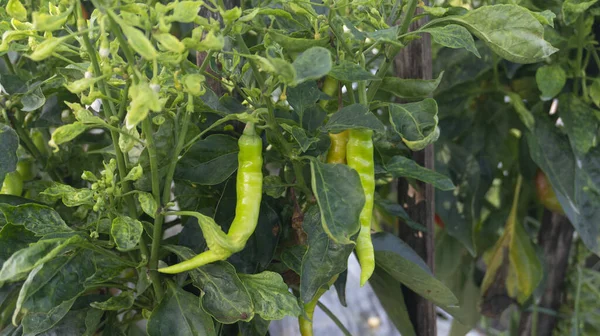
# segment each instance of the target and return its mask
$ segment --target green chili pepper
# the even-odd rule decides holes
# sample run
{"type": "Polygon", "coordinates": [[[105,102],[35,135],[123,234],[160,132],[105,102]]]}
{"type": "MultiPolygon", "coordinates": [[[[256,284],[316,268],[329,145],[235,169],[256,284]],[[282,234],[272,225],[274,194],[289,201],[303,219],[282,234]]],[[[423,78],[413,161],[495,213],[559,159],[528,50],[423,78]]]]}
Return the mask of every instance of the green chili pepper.
{"type": "Polygon", "coordinates": [[[237,191],[236,213],[228,234],[224,233],[218,225],[211,218],[195,212],[174,212],[173,214],[189,215],[197,217],[209,249],[193,258],[168,267],[159,269],[158,272],[173,274],[184,272],[218,260],[224,260],[233,254],[242,250],[250,236],[254,233],[258,220],[262,195],[262,183],[263,179],[262,170],[263,159],[262,154],[262,140],[256,133],[252,123],[248,123],[242,135],[239,140],[238,169],[236,185],[237,191]]]}
{"type": "Polygon", "coordinates": [[[304,304],[304,310],[308,319],[307,319],[302,315],[299,316],[298,319],[301,336],[313,336],[313,318],[315,309],[320,298],[329,288],[330,286],[334,284],[338,277],[336,274],[329,282],[326,287],[323,287],[318,290],[313,299],[309,302],[304,304]]]}
{"type": "Polygon", "coordinates": [[[331,163],[346,164],[346,149],[349,136],[349,131],[347,130],[337,134],[331,133],[329,135],[331,142],[329,150],[327,154],[327,163],[331,163]]]}
{"type": "Polygon", "coordinates": [[[361,227],[356,244],[356,251],[361,267],[361,274],[360,283],[362,287],[371,276],[375,268],[374,252],[370,233],[374,199],[375,185],[372,136],[373,130],[358,130],[354,129],[349,131],[349,138],[347,146],[347,164],[358,172],[365,197],[365,204],[360,214],[360,221],[361,227]]]}
{"type": "Polygon", "coordinates": [[[14,171],[6,174],[2,185],[0,189],[0,194],[20,196],[23,191],[23,181],[21,176],[18,171],[14,171]]]}

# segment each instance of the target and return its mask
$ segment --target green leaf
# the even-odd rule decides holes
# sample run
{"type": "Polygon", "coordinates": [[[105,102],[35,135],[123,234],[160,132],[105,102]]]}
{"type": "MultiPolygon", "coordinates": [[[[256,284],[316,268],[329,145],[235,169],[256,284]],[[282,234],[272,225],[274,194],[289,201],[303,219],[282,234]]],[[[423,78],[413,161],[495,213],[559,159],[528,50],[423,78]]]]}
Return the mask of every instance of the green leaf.
{"type": "Polygon", "coordinates": [[[543,25],[547,25],[553,28],[554,26],[554,19],[556,18],[556,14],[550,10],[545,10],[541,12],[538,12],[530,11],[533,16],[543,25]]]}
{"type": "Polygon", "coordinates": [[[598,2],[598,0],[565,0],[562,5],[562,16],[564,21],[566,25],[570,25],[574,23],[578,18],[582,14],[586,12],[591,6],[598,2]]]}
{"type": "Polygon", "coordinates": [[[5,282],[21,280],[25,276],[34,268],[54,258],[67,247],[72,244],[82,241],[83,239],[78,236],[73,236],[65,240],[64,238],[57,238],[42,240],[32,244],[25,248],[18,251],[11,255],[9,259],[5,261],[0,272],[0,285],[5,282]]]}
{"type": "Polygon", "coordinates": [[[5,8],[8,15],[15,19],[23,22],[27,21],[27,10],[19,0],[8,0],[8,3],[7,3],[5,8]]]}
{"type": "MultiPolygon", "coordinates": [[[[161,104],[158,98],[158,94],[150,87],[149,83],[145,81],[140,82],[132,85],[128,91],[128,95],[130,99],[130,105],[126,117],[126,125],[127,129],[131,129],[144,120],[150,111],[159,112],[162,108],[161,104]]],[[[137,29],[133,28],[132,29],[137,31],[137,29]]]]}
{"type": "Polygon", "coordinates": [[[300,285],[300,296],[303,302],[308,303],[314,298],[319,289],[325,286],[327,288],[329,283],[333,277],[347,269],[348,259],[354,248],[354,244],[338,244],[331,240],[327,234],[323,229],[321,222],[321,216],[318,207],[312,206],[304,215],[304,220],[302,226],[308,237],[307,242],[308,248],[302,259],[300,285]]]}
{"type": "Polygon", "coordinates": [[[80,309],[68,311],[66,315],[56,324],[51,328],[40,334],[38,336],[70,335],[85,335],[86,327],[86,317],[89,312],[96,309],[80,309]]]}
{"type": "Polygon", "coordinates": [[[143,32],[132,26],[126,23],[122,20],[117,20],[122,30],[124,35],[127,37],[130,47],[134,49],[137,53],[147,60],[153,60],[157,58],[158,54],[152,43],[148,39],[143,32]]]}
{"type": "Polygon", "coordinates": [[[46,101],[46,99],[40,87],[38,87],[31,91],[21,97],[21,102],[23,105],[22,111],[26,111],[27,112],[36,110],[44,105],[46,101]]]}
{"type": "Polygon", "coordinates": [[[175,286],[173,283],[169,282],[167,292],[165,296],[158,306],[153,310],[147,325],[147,332],[149,336],[216,336],[216,332],[212,320],[208,314],[204,312],[200,306],[198,297],[175,286]]]}
{"type": "Polygon", "coordinates": [[[236,139],[230,136],[221,134],[215,134],[208,137],[193,144],[191,148],[185,153],[178,163],[175,175],[176,179],[185,180],[202,185],[215,185],[224,181],[232,175],[237,169],[239,148],[236,139]]]}
{"type": "Polygon", "coordinates": [[[51,139],[49,143],[50,146],[55,148],[56,153],[59,149],[58,145],[69,142],[87,130],[90,126],[82,123],[78,121],[74,122],[74,123],[61,126],[54,131],[51,136],[51,139]]]}
{"type": "Polygon", "coordinates": [[[62,184],[55,182],[49,187],[44,190],[41,194],[47,197],[51,200],[54,201],[58,199],[62,199],[62,201],[65,205],[69,207],[73,207],[81,205],[91,205],[95,204],[93,197],[94,191],[90,189],[78,189],[74,188],[69,185],[62,184]]]}
{"type": "Polygon", "coordinates": [[[35,30],[42,31],[52,31],[57,30],[63,27],[67,21],[68,18],[73,10],[74,6],[70,6],[68,9],[57,15],[52,15],[44,13],[37,12],[33,12],[32,17],[32,22],[34,26],[35,30]]]}
{"type": "Polygon", "coordinates": [[[369,281],[370,284],[378,298],[388,317],[396,327],[399,332],[403,335],[410,336],[417,336],[409,316],[407,308],[405,304],[401,283],[380,267],[376,267],[369,281]]]}
{"type": "Polygon", "coordinates": [[[263,336],[267,335],[268,329],[269,329],[270,321],[263,319],[259,315],[255,315],[255,317],[249,322],[239,322],[238,326],[239,325],[241,336],[263,336]]]}
{"type": "Polygon", "coordinates": [[[23,226],[17,226],[10,224],[5,224],[0,230],[0,246],[2,246],[2,249],[0,249],[0,264],[2,264],[12,255],[16,252],[27,247],[29,244],[33,243],[38,240],[33,233],[29,231],[23,226]]]}
{"type": "Polygon", "coordinates": [[[590,98],[596,106],[596,107],[600,107],[600,78],[596,78],[593,82],[591,86],[589,88],[589,96],[590,98]]]}
{"type": "Polygon", "coordinates": [[[131,250],[135,248],[139,242],[141,235],[143,231],[143,226],[139,221],[127,216],[119,216],[113,219],[111,229],[111,235],[114,240],[118,250],[123,251],[127,251],[131,250]]]}
{"type": "Polygon", "coordinates": [[[426,32],[431,34],[433,41],[443,46],[456,49],[459,48],[464,48],[478,57],[481,58],[481,57],[475,45],[472,35],[465,27],[455,24],[451,24],[443,27],[433,27],[419,30],[419,32],[426,32]]]}
{"type": "Polygon", "coordinates": [[[380,132],[385,132],[385,127],[381,121],[371,112],[370,112],[366,106],[359,104],[351,104],[353,105],[346,106],[340,110],[331,115],[330,119],[324,127],[325,130],[334,133],[338,133],[347,129],[371,129],[380,132]]]}
{"type": "MultiPolygon", "coordinates": [[[[255,312],[255,308],[252,300],[244,284],[237,275],[236,270],[230,263],[223,261],[217,262],[205,265],[190,271],[189,273],[195,287],[199,288],[203,294],[200,300],[203,309],[214,318],[221,323],[230,324],[239,321],[249,321],[253,319],[255,312]]],[[[181,259],[186,260],[194,257],[195,253],[188,248],[180,246],[166,246],[167,249],[177,254],[181,259]]]]}
{"type": "Polygon", "coordinates": [[[325,231],[333,241],[339,244],[352,244],[350,238],[359,231],[360,227],[359,219],[359,215],[365,203],[365,199],[358,173],[346,165],[322,163],[316,160],[311,160],[311,184],[321,212],[321,223],[325,231]]]}
{"type": "Polygon", "coordinates": [[[416,230],[425,232],[428,230],[423,225],[419,223],[412,220],[404,208],[397,202],[386,199],[381,198],[378,193],[376,193],[374,203],[376,207],[391,215],[399,218],[410,227],[416,230]]]}
{"type": "Polygon", "coordinates": [[[302,152],[306,152],[310,148],[312,144],[319,142],[319,138],[313,137],[308,137],[305,130],[302,128],[297,126],[293,126],[286,124],[281,124],[282,128],[291,134],[299,145],[302,152]]]}
{"type": "Polygon", "coordinates": [[[291,37],[287,35],[278,33],[271,30],[265,36],[266,41],[271,41],[275,42],[281,46],[285,50],[291,52],[304,52],[314,47],[327,47],[330,40],[329,35],[317,40],[314,39],[298,38],[291,37]]]}
{"type": "Polygon", "coordinates": [[[453,190],[455,187],[450,178],[434,171],[421,166],[414,161],[403,156],[395,156],[389,160],[385,166],[387,171],[395,177],[407,177],[416,179],[432,185],[437,188],[443,190],[453,190]]]}
{"type": "Polygon", "coordinates": [[[199,10],[203,3],[202,1],[181,1],[173,4],[173,13],[169,19],[173,21],[181,22],[186,23],[190,23],[194,21],[198,15],[199,10]]]}
{"type": "Polygon", "coordinates": [[[389,109],[390,114],[389,118],[394,130],[401,136],[403,141],[411,150],[416,151],[423,149],[428,145],[437,140],[439,136],[438,119],[437,113],[438,109],[436,101],[432,99],[428,98],[419,102],[404,104],[390,104],[389,109]]]}
{"type": "Polygon", "coordinates": [[[540,98],[543,100],[549,100],[553,98],[561,92],[563,88],[566,83],[566,73],[560,65],[556,64],[552,65],[545,65],[539,68],[536,72],[536,80],[538,87],[542,93],[540,98]]]}
{"type": "Polygon", "coordinates": [[[112,310],[117,311],[123,309],[127,309],[133,306],[134,300],[134,296],[133,291],[122,291],[119,295],[110,297],[108,300],[101,302],[94,302],[90,303],[90,306],[101,310],[112,310]]]}
{"type": "Polygon", "coordinates": [[[595,110],[586,103],[573,94],[564,94],[559,97],[559,103],[558,108],[559,114],[564,123],[572,147],[575,153],[586,154],[593,147],[597,145],[596,135],[599,125],[598,118],[600,111],[595,110]]]}
{"type": "Polygon", "coordinates": [[[340,81],[347,82],[352,82],[368,80],[380,80],[379,78],[359,65],[355,63],[343,60],[338,64],[334,65],[328,75],[340,81]]]}
{"type": "Polygon", "coordinates": [[[282,319],[286,316],[291,316],[296,317],[300,315],[302,311],[295,296],[289,291],[288,287],[284,282],[280,274],[269,271],[265,271],[258,274],[239,274],[240,278],[246,287],[255,304],[255,312],[261,316],[264,320],[278,320],[282,319]]]}
{"type": "Polygon", "coordinates": [[[375,252],[375,259],[377,266],[398,281],[402,283],[418,294],[431,301],[441,307],[453,307],[459,302],[451,291],[432,275],[430,270],[422,259],[405,243],[394,235],[388,233],[380,232],[372,235],[372,239],[375,252]]]}
{"type": "Polygon", "coordinates": [[[428,27],[444,22],[453,22],[466,27],[473,34],[486,43],[495,53],[512,62],[519,63],[535,63],[540,61],[559,50],[543,39],[544,35],[544,26],[526,9],[517,5],[508,5],[483,6],[468,12],[462,16],[450,16],[430,21],[428,27]]]}
{"type": "Polygon", "coordinates": [[[3,155],[0,155],[0,186],[4,180],[6,174],[15,171],[18,160],[16,153],[18,148],[19,139],[16,133],[13,129],[6,125],[0,123],[0,151],[3,155]]]}
{"type": "Polygon", "coordinates": [[[332,68],[331,53],[326,49],[322,47],[312,47],[301,54],[296,58],[292,64],[296,72],[296,79],[294,84],[297,85],[306,81],[318,79],[328,74],[332,68]]]}
{"type": "Polygon", "coordinates": [[[23,226],[28,230],[34,233],[38,236],[42,236],[48,234],[66,232],[72,232],[72,229],[68,227],[57,212],[53,209],[49,207],[37,204],[30,203],[16,206],[12,206],[7,204],[0,204],[0,210],[4,215],[8,223],[17,226],[23,226]]]}
{"type": "Polygon", "coordinates": [[[584,243],[595,254],[600,255],[598,240],[600,230],[595,224],[600,217],[600,200],[592,196],[600,184],[600,180],[593,181],[589,176],[588,169],[595,171],[597,165],[593,158],[598,156],[596,147],[592,148],[588,154],[583,157],[576,158],[567,136],[562,134],[556,126],[546,118],[537,118],[536,127],[527,137],[531,157],[547,176],[558,199],[562,208],[584,243]]]}
{"type": "Polygon", "coordinates": [[[30,273],[21,290],[15,312],[14,318],[21,312],[25,314],[22,321],[24,335],[35,335],[52,327],[64,317],[71,308],[78,297],[86,291],[87,280],[98,272],[107,272],[97,265],[98,256],[88,250],[79,250],[69,255],[61,256],[52,260],[30,273]]]}
{"type": "Polygon", "coordinates": [[[154,218],[157,213],[158,209],[158,206],[152,194],[145,192],[139,192],[137,196],[138,196],[138,200],[143,211],[148,215],[153,218],[154,218]]]}
{"type": "Polygon", "coordinates": [[[436,79],[427,80],[419,79],[405,79],[397,77],[385,77],[383,81],[382,90],[389,92],[400,98],[409,99],[414,99],[425,98],[431,95],[437,88],[442,79],[444,72],[442,71],[436,79]]]}

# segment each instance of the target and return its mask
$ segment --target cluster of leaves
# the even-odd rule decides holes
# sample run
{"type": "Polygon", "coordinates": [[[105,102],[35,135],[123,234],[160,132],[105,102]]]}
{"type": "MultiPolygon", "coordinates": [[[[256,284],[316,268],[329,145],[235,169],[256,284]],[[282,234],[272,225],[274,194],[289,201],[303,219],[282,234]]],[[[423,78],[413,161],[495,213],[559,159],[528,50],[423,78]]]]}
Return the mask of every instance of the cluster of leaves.
{"type": "MultiPolygon", "coordinates": [[[[545,38],[560,50],[542,62],[525,65],[507,61],[492,55],[480,40],[476,42],[476,52],[438,47],[434,56],[434,73],[444,71],[444,76],[434,95],[440,107],[439,112],[441,135],[436,145],[436,170],[450,176],[457,188],[450,192],[436,191],[436,211],[446,225],[443,231],[438,232],[436,245],[437,275],[459,296],[468,325],[454,324],[453,333],[462,334],[479,321],[480,314],[497,318],[513,302],[522,311],[533,309],[545,286],[546,260],[535,238],[540,229],[543,207],[536,199],[535,171],[542,170],[549,179],[564,213],[578,233],[574,245],[585,244],[587,253],[571,253],[568,299],[559,316],[562,333],[597,334],[598,322],[593,307],[578,316],[579,303],[575,300],[577,284],[593,283],[597,277],[593,269],[576,271],[598,255],[598,219],[600,215],[600,182],[598,175],[600,152],[596,141],[600,117],[600,87],[598,47],[594,32],[600,12],[597,1],[531,1],[518,2],[545,20],[545,38]],[[485,260],[486,268],[482,268],[479,260],[485,260]],[[523,180],[522,186],[518,183],[521,176],[523,180]]],[[[486,2],[462,1],[463,4],[478,6],[486,2]]]]}
{"type": "MultiPolygon", "coordinates": [[[[33,4],[10,0],[0,9],[2,108],[0,131],[0,182],[16,177],[25,180],[23,189],[0,197],[0,329],[3,335],[82,334],[124,335],[142,333],[139,321],[145,321],[148,335],[213,335],[222,334],[265,335],[270,321],[303,314],[302,304],[311,301],[337,274],[344,274],[359,226],[359,213],[365,201],[357,172],[345,165],[322,163],[330,143],[327,133],[350,129],[374,129],[375,161],[380,193],[376,199],[376,216],[420,228],[399,205],[389,200],[388,186],[396,177],[425,181],[444,191],[455,188],[450,178],[420,166],[406,156],[436,141],[444,127],[438,127],[438,103],[427,96],[457,80],[456,65],[448,61],[436,80],[400,79],[390,73],[391,61],[404,46],[426,33],[442,46],[462,50],[488,61],[492,52],[512,63],[539,63],[558,50],[543,38],[544,26],[552,23],[551,15],[515,5],[488,6],[471,11],[422,7],[432,21],[419,30],[408,32],[418,2],[275,1],[265,5],[250,0],[226,9],[221,1],[109,1],[44,0],[33,4]],[[156,271],[160,264],[185,260],[207,248],[195,216],[166,216],[170,208],[210,215],[226,232],[235,214],[237,153],[236,141],[245,122],[254,122],[264,139],[264,193],[257,228],[244,249],[229,258],[174,276],[162,276],[156,271]],[[338,97],[326,96],[318,86],[326,75],[341,82],[338,97]],[[366,101],[357,102],[356,82],[367,88],[366,101]],[[19,170],[21,161],[32,164],[19,170]],[[201,9],[214,15],[199,16],[201,9]]],[[[402,304],[401,284],[459,316],[458,299],[430,270],[414,251],[391,233],[373,233],[377,267],[371,283],[387,308],[402,304]]],[[[405,309],[390,309],[397,327],[406,335],[414,334],[405,309]]],[[[345,276],[339,276],[335,286],[344,303],[345,276]]],[[[519,114],[529,127],[535,127],[525,106],[519,114]]],[[[461,164],[474,161],[453,156],[461,164]]]]}

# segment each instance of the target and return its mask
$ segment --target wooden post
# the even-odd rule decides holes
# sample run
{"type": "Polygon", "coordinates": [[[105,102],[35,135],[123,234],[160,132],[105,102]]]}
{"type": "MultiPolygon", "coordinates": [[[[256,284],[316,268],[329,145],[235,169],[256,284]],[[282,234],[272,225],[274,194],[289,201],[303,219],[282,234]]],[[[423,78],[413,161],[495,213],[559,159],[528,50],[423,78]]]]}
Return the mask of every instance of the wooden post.
{"type": "MultiPolygon", "coordinates": [[[[544,261],[545,287],[537,307],[553,311],[558,311],[562,302],[564,287],[564,282],[566,274],[574,229],[568,219],[563,215],[545,210],[538,236],[539,245],[543,250],[544,261]]],[[[537,323],[537,331],[534,335],[532,328],[534,314],[530,312],[526,312],[522,315],[519,327],[519,335],[526,336],[548,335],[552,335],[554,329],[557,321],[557,316],[546,314],[543,312],[538,312],[537,323]]]]}
{"type": "MultiPolygon", "coordinates": [[[[405,179],[398,179],[398,201],[406,210],[412,219],[426,226],[428,232],[417,231],[405,225],[401,225],[399,229],[399,236],[418,253],[433,271],[434,267],[434,217],[435,213],[434,190],[431,185],[417,182],[417,190],[411,187],[405,179]]],[[[432,65],[431,42],[429,34],[424,34],[421,39],[412,42],[395,58],[396,74],[400,78],[432,79],[432,65]]],[[[420,336],[436,336],[436,314],[434,304],[405,287],[403,289],[407,309],[416,334],[420,336]]],[[[418,164],[434,170],[434,152],[433,145],[429,145],[424,150],[413,153],[413,158],[418,164]]],[[[412,23],[410,30],[416,30],[428,21],[424,18],[412,23]]]]}

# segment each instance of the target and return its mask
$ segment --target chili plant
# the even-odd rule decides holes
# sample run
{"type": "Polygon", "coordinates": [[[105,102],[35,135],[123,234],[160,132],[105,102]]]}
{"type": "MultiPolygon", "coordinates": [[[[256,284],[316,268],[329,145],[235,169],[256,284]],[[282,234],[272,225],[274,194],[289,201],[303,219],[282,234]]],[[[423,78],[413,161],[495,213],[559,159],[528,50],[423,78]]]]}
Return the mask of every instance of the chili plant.
{"type": "MultiPolygon", "coordinates": [[[[0,178],[4,185],[0,203],[0,327],[4,335],[79,334],[119,335],[144,331],[150,335],[265,335],[270,321],[289,316],[298,317],[302,335],[312,335],[312,314],[320,296],[334,283],[343,303],[347,258],[356,249],[362,270],[361,283],[398,291],[402,284],[450,312],[457,313],[458,298],[434,276],[419,256],[397,237],[385,232],[372,233],[373,218],[400,218],[406,226],[423,227],[409,218],[401,207],[389,201],[385,190],[395,177],[427,182],[444,191],[455,188],[450,178],[415,164],[408,156],[439,139],[438,104],[430,96],[446,75],[430,80],[395,78],[391,61],[409,43],[426,33],[444,47],[461,48],[479,57],[494,56],[518,63],[542,62],[558,50],[542,37],[550,16],[515,5],[485,6],[472,11],[426,7],[416,14],[417,1],[242,2],[227,9],[222,1],[138,1],[8,0],[0,11],[2,108],[0,178]],[[418,30],[408,31],[411,21],[428,15],[430,22],[418,30]],[[486,46],[479,49],[473,35],[486,46]]],[[[394,321],[403,334],[415,334],[401,309],[394,321]]]]}

